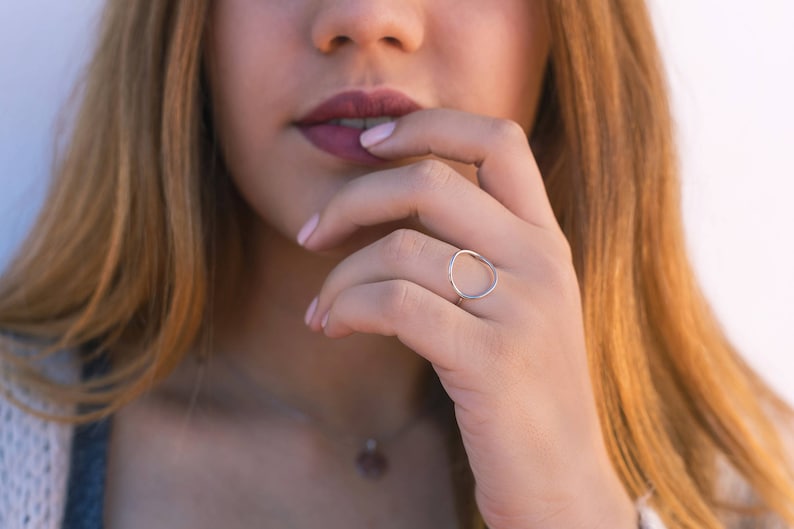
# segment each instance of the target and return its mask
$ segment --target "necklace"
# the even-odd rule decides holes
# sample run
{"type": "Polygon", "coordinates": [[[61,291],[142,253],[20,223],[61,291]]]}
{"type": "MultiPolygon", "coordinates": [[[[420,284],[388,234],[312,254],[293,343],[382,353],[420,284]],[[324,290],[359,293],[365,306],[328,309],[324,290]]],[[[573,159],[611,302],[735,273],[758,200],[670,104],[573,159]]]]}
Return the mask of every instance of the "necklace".
{"type": "Polygon", "coordinates": [[[284,415],[305,423],[314,425],[328,437],[349,444],[353,444],[358,447],[353,463],[358,474],[365,479],[378,480],[389,470],[389,462],[381,447],[395,440],[407,432],[432,410],[436,408],[442,400],[443,390],[434,390],[419,411],[400,426],[390,432],[380,435],[363,437],[341,432],[330,426],[323,420],[288,403],[270,391],[264,388],[240,368],[232,363],[226,356],[222,355],[224,364],[229,372],[239,381],[254,390],[256,398],[284,415]]]}

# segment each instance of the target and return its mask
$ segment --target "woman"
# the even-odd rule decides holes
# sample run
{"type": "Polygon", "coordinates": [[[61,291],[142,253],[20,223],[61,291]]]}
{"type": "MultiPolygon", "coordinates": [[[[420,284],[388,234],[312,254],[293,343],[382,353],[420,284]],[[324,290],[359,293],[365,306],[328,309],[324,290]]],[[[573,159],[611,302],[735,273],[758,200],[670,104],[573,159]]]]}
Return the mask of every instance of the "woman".
{"type": "MultiPolygon", "coordinates": [[[[109,2],[72,139],[38,226],[0,284],[0,328],[5,329],[3,414],[28,438],[39,433],[48,470],[25,497],[47,496],[42,525],[132,527],[372,526],[529,528],[653,526],[657,512],[668,528],[794,524],[794,477],[777,429],[792,413],[745,365],[726,341],[695,286],[683,249],[668,108],[647,12],[635,2],[441,1],[148,2],[109,2]],[[62,418],[74,421],[106,420],[73,433],[62,418]],[[75,381],[70,362],[78,353],[84,381],[75,381]]],[[[16,510],[4,523],[25,527],[42,508],[16,510]]]]}

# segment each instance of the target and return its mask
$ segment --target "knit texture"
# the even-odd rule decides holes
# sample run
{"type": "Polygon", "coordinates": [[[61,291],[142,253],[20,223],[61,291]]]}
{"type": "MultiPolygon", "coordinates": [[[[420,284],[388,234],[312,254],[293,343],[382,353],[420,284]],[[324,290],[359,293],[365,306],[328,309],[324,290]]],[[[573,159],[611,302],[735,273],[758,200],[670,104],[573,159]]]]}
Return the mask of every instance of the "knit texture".
{"type": "MultiPolygon", "coordinates": [[[[8,392],[0,395],[0,529],[60,529],[66,497],[65,492],[68,478],[73,426],[44,420],[19,409],[8,400],[8,392]]],[[[0,364],[0,373],[3,388],[8,390],[14,398],[28,406],[47,413],[69,413],[70,409],[39,398],[26,389],[12,382],[7,365],[0,364]]],[[[64,383],[79,380],[79,368],[74,356],[65,352],[48,359],[44,372],[47,376],[64,383]]]]}

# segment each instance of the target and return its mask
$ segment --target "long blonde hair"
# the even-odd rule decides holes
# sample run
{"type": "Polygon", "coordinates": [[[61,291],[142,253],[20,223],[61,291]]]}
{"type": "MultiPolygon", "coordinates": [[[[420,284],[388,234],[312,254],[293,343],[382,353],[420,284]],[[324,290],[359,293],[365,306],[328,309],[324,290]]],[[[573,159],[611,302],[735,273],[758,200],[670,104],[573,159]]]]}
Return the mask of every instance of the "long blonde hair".
{"type": "MultiPolygon", "coordinates": [[[[719,459],[728,463],[752,489],[759,511],[770,511],[794,525],[794,475],[770,414],[790,420],[793,412],[753,373],[727,341],[696,284],[685,254],[671,118],[660,60],[647,10],[640,2],[625,0],[547,0],[553,41],[541,105],[531,140],[557,217],[570,242],[581,287],[591,371],[605,437],[612,461],[629,493],[639,498],[651,484],[655,492],[653,503],[670,528],[719,528],[721,516],[749,506],[728,504],[717,493],[719,459]]],[[[35,356],[19,356],[7,348],[0,352],[3,367],[40,393],[61,401],[92,405],[91,411],[58,420],[87,421],[111,413],[169,374],[206,335],[213,305],[210,285],[218,274],[219,233],[228,233],[236,198],[215,154],[203,54],[211,0],[120,0],[108,2],[97,49],[87,71],[78,114],[47,199],[33,231],[0,282],[0,328],[19,336],[40,338],[50,344],[35,356]],[[44,377],[36,368],[38,358],[64,348],[79,349],[90,342],[94,353],[113,353],[113,367],[106,375],[79,385],[62,385],[44,377]]],[[[483,526],[476,512],[474,526],[483,526]]]]}

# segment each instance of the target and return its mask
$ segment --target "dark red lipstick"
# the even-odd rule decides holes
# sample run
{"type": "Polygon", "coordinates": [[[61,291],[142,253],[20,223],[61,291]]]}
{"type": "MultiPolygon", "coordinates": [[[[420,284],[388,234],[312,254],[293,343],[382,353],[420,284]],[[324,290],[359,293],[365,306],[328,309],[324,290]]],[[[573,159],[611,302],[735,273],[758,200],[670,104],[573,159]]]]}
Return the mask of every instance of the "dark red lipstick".
{"type": "Polygon", "coordinates": [[[360,91],[343,92],[325,101],[297,121],[296,125],[302,134],[316,147],[328,153],[348,161],[370,164],[383,161],[370,153],[360,145],[359,138],[366,126],[360,122],[367,119],[370,124],[376,118],[396,118],[421,109],[419,105],[403,94],[393,90],[379,90],[371,93],[360,91]]]}

